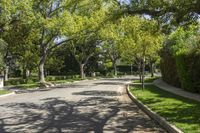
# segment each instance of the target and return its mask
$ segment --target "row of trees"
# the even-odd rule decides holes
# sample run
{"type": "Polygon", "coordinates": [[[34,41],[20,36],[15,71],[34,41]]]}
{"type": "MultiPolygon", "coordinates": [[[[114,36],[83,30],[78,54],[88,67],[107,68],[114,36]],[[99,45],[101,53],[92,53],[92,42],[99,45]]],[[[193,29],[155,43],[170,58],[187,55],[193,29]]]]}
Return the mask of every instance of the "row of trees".
{"type": "MultiPolygon", "coordinates": [[[[26,71],[31,69],[38,65],[39,75],[40,82],[45,82],[44,67],[46,61],[48,56],[53,50],[62,45],[70,45],[74,54],[75,49],[77,49],[77,45],[80,44],[79,46],[87,44],[92,43],[97,40],[93,38],[95,36],[96,32],[101,25],[107,20],[110,12],[114,6],[114,2],[106,2],[102,0],[94,1],[92,3],[88,0],[80,1],[58,0],[41,1],[29,0],[25,1],[21,1],[3,0],[1,3],[1,37],[7,44],[7,50],[6,55],[12,55],[12,59],[17,57],[17,61],[22,65],[23,70],[26,71]]],[[[80,66],[84,67],[84,63],[86,63],[89,57],[83,57],[86,55],[82,55],[78,58],[76,52],[76,58],[79,62],[80,66]]],[[[82,53],[84,51],[78,50],[82,53]]]]}
{"type": "Polygon", "coordinates": [[[45,1],[35,0],[14,0],[1,0],[0,5],[0,43],[1,47],[0,52],[1,64],[0,69],[4,71],[5,78],[8,73],[9,67],[18,66],[23,70],[23,77],[26,78],[33,71],[38,70],[40,82],[45,82],[45,68],[49,68],[55,64],[58,64],[53,68],[57,68],[63,64],[64,57],[62,56],[56,57],[60,51],[66,50],[71,55],[66,57],[73,57],[79,66],[80,72],[80,76],[84,78],[86,68],[88,63],[95,58],[102,59],[105,64],[108,60],[112,62],[112,66],[114,70],[114,74],[117,75],[116,63],[120,60],[124,60],[131,64],[137,64],[141,79],[144,81],[144,75],[145,65],[148,61],[153,72],[155,62],[159,61],[158,52],[162,46],[162,42],[164,38],[164,33],[167,34],[179,25],[186,25],[196,20],[200,11],[198,0],[191,2],[188,0],[181,2],[179,0],[169,1],[148,0],[142,1],[137,1],[133,0],[127,1],[109,0],[84,0],[80,1],[66,0],[49,0],[45,1]]]}
{"type": "MultiPolygon", "coordinates": [[[[148,34],[150,35],[154,27],[146,27],[146,29],[142,26],[146,23],[153,23],[140,17],[133,17],[125,16],[120,19],[115,17],[119,7],[118,3],[114,1],[110,2],[102,0],[94,1],[85,0],[83,1],[53,0],[45,1],[23,1],[1,0],[1,37],[2,39],[1,44],[5,46],[7,50],[4,50],[5,62],[9,62],[11,60],[17,60],[17,63],[21,65],[24,77],[26,77],[28,73],[38,65],[39,76],[40,82],[45,82],[44,67],[46,60],[53,50],[62,45],[66,45],[69,49],[77,61],[80,67],[80,73],[81,77],[84,77],[84,68],[90,58],[96,54],[100,50],[102,50],[101,54],[105,52],[112,63],[116,75],[116,63],[123,51],[123,44],[127,42],[127,45],[132,43],[135,44],[141,41],[148,41],[143,39],[138,40],[137,37],[133,38],[134,36],[132,32],[135,32],[135,36],[142,36],[141,34],[148,34]],[[130,21],[137,21],[134,23],[138,23],[139,27],[134,26],[130,27],[133,31],[127,31],[129,24],[134,24],[130,21]],[[147,30],[150,33],[143,33],[147,30]]],[[[5,75],[7,75],[6,71],[5,75]]]]}

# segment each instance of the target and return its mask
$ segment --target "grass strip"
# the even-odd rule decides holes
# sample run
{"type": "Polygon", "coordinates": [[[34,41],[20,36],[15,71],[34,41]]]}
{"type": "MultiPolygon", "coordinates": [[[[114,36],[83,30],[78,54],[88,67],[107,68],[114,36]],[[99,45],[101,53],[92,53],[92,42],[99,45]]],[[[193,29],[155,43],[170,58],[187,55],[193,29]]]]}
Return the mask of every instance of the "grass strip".
{"type": "MultiPolygon", "coordinates": [[[[153,83],[153,81],[160,78],[161,77],[152,77],[154,78],[150,77],[152,78],[145,78],[144,82],[147,83],[153,83]]],[[[141,83],[140,80],[135,80],[132,82],[137,83],[141,83]]]]}
{"type": "Polygon", "coordinates": [[[11,91],[5,90],[0,90],[0,95],[3,95],[11,93],[11,91]]]}
{"type": "Polygon", "coordinates": [[[196,101],[185,98],[168,92],[161,89],[152,85],[146,85],[146,89],[142,90],[141,86],[138,85],[131,88],[131,92],[144,104],[146,105],[155,112],[166,119],[168,121],[176,126],[184,132],[187,133],[200,133],[200,103],[196,101]]]}

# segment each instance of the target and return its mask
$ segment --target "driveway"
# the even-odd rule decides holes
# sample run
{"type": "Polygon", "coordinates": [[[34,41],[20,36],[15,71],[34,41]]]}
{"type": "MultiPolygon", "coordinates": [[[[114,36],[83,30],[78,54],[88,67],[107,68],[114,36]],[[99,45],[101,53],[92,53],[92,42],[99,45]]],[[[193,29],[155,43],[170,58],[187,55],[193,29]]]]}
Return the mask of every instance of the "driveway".
{"type": "Polygon", "coordinates": [[[130,79],[101,79],[103,80],[88,81],[84,81],[76,83],[71,85],[61,86],[54,89],[53,90],[19,94],[12,96],[0,98],[0,133],[88,133],[93,132],[98,133],[109,132],[130,133],[128,132],[140,133],[149,132],[153,133],[157,133],[164,132],[160,127],[137,107],[128,97],[125,90],[125,83],[130,79]]]}

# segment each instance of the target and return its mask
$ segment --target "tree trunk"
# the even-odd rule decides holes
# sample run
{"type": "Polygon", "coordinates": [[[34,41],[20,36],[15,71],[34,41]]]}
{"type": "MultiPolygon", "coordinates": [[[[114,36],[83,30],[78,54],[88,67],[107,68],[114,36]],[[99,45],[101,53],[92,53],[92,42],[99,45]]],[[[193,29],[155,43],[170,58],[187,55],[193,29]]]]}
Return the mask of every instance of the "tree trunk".
{"type": "Polygon", "coordinates": [[[80,76],[82,79],[85,78],[85,74],[84,69],[85,64],[80,64],[80,76]]]}
{"type": "Polygon", "coordinates": [[[23,79],[27,79],[26,72],[26,68],[24,66],[22,72],[22,77],[23,79]]]}
{"type": "Polygon", "coordinates": [[[133,75],[133,64],[131,64],[131,75],[133,75]]]}
{"type": "Polygon", "coordinates": [[[117,76],[117,68],[116,61],[114,61],[113,64],[114,75],[117,76]]]}
{"type": "Polygon", "coordinates": [[[27,68],[26,70],[26,76],[27,78],[30,77],[30,72],[27,68]]]}
{"type": "Polygon", "coordinates": [[[139,77],[140,79],[139,78],[141,84],[142,81],[142,78],[141,67],[139,73],[139,77]]]}
{"type": "Polygon", "coordinates": [[[29,77],[33,76],[32,75],[32,70],[29,70],[29,77]]]}
{"type": "Polygon", "coordinates": [[[47,55],[45,51],[41,57],[39,64],[39,79],[41,83],[45,83],[45,78],[44,67],[47,55]]]}
{"type": "Polygon", "coordinates": [[[150,62],[150,65],[151,77],[154,77],[154,63],[152,62],[150,62]]]}
{"type": "Polygon", "coordinates": [[[4,71],[1,71],[1,75],[4,75],[4,71]]]}
{"type": "Polygon", "coordinates": [[[142,62],[142,89],[146,88],[145,87],[144,83],[145,77],[145,57],[143,57],[142,62]]]}
{"type": "Polygon", "coordinates": [[[8,81],[8,76],[9,70],[9,66],[6,66],[4,73],[4,80],[7,81],[8,81]]]}
{"type": "Polygon", "coordinates": [[[30,72],[26,67],[25,65],[23,68],[23,79],[27,79],[30,75],[30,72]]]}
{"type": "Polygon", "coordinates": [[[139,78],[140,82],[142,82],[142,78],[141,69],[141,60],[138,64],[138,68],[139,78]]]}

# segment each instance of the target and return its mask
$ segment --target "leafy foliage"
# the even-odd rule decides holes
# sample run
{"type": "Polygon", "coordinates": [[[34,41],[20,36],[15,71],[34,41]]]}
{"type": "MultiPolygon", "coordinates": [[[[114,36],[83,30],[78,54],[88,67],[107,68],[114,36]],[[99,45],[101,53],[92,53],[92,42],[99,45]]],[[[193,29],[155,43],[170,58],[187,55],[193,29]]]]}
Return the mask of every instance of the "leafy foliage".
{"type": "MultiPolygon", "coordinates": [[[[200,46],[199,33],[199,27],[197,26],[193,26],[188,29],[179,28],[169,36],[169,39],[167,43],[169,50],[171,53],[168,53],[168,57],[171,54],[171,60],[175,60],[175,62],[176,66],[172,68],[173,65],[169,66],[170,70],[175,71],[176,71],[175,76],[173,77],[177,77],[176,72],[178,76],[179,77],[173,80],[176,80],[171,82],[180,82],[183,89],[193,92],[200,92],[199,84],[200,84],[199,78],[199,74],[200,70],[198,66],[199,64],[199,56],[200,58],[199,50],[200,46]]],[[[164,74],[167,68],[163,67],[162,68],[162,71],[164,74]]],[[[170,77],[163,77],[165,78],[163,79],[168,81],[170,77]]],[[[162,66],[166,65],[167,62],[163,61],[163,62],[162,66]]],[[[163,60],[166,60],[165,56],[163,56],[163,60]]]]}
{"type": "Polygon", "coordinates": [[[141,14],[150,15],[150,16],[155,18],[160,22],[162,27],[166,29],[170,26],[170,24],[177,26],[178,25],[183,25],[191,23],[196,21],[199,17],[198,15],[200,14],[200,4],[199,0],[192,0],[194,1],[188,0],[169,0],[171,1],[165,0],[130,0],[130,3],[132,4],[127,5],[125,9],[126,9],[125,12],[127,12],[130,14],[141,14]]]}
{"type": "Polygon", "coordinates": [[[5,53],[7,45],[5,42],[5,40],[4,42],[1,38],[0,41],[0,72],[4,70],[5,63],[4,62],[4,58],[6,53],[5,53]]]}

